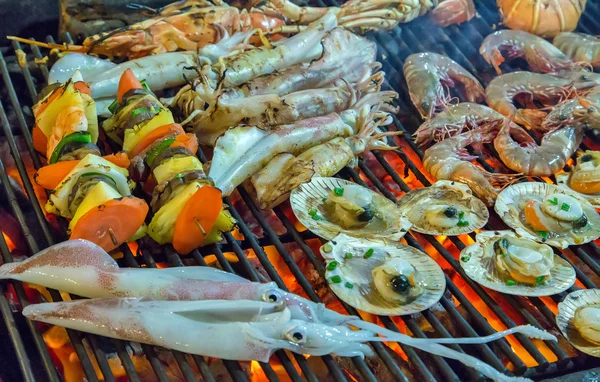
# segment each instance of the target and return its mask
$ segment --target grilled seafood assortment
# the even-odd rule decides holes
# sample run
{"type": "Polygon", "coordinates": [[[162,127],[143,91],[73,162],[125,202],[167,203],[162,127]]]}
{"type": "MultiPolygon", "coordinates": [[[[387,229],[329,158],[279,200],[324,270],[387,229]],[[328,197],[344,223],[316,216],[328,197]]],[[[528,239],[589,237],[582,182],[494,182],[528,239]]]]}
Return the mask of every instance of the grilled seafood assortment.
{"type": "Polygon", "coordinates": [[[600,330],[598,323],[600,322],[600,289],[585,289],[575,291],[566,296],[563,301],[558,304],[558,313],[556,316],[556,323],[562,334],[574,347],[583,352],[595,357],[600,357],[600,338],[598,334],[600,330]]]}
{"type": "Polygon", "coordinates": [[[484,231],[476,234],[476,242],[461,251],[460,261],[462,266],[469,277],[488,288],[504,293],[523,296],[547,296],[562,292],[572,286],[576,280],[574,268],[566,261],[554,254],[552,248],[547,245],[538,243],[530,239],[519,237],[511,231],[484,231]]]}
{"type": "Polygon", "coordinates": [[[441,268],[428,256],[412,247],[398,243],[384,243],[354,238],[341,233],[321,247],[320,251],[327,264],[326,276],[332,290],[341,299],[353,307],[373,314],[390,315],[403,315],[416,313],[428,308],[439,301],[445,288],[445,279],[441,268]]]}
{"type": "Polygon", "coordinates": [[[600,152],[588,150],[578,157],[574,166],[571,166],[570,171],[556,175],[556,180],[558,185],[565,186],[574,191],[587,198],[592,205],[598,208],[600,205],[600,152]]]}
{"type": "Polygon", "coordinates": [[[481,228],[488,222],[489,213],[484,203],[473,195],[468,186],[461,183],[441,180],[434,183],[431,187],[416,189],[405,194],[397,203],[398,207],[410,221],[413,225],[411,229],[418,232],[434,235],[457,235],[469,233],[481,228]]]}
{"type": "Polygon", "coordinates": [[[422,117],[426,119],[432,118],[437,111],[445,109],[450,101],[450,95],[444,87],[462,86],[464,98],[470,102],[481,102],[484,98],[484,90],[478,80],[469,72],[453,60],[445,56],[430,52],[411,54],[405,61],[403,69],[412,102],[419,111],[422,117]]]}

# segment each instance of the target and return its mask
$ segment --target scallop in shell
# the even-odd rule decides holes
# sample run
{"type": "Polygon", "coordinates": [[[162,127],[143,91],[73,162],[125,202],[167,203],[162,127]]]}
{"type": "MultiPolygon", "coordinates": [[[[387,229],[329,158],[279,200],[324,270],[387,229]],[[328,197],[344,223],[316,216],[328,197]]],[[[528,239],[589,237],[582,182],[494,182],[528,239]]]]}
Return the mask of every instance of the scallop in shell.
{"type": "Polygon", "coordinates": [[[526,238],[520,238],[511,231],[484,231],[477,234],[475,243],[462,250],[460,259],[461,265],[469,277],[485,287],[508,294],[523,296],[548,296],[562,292],[573,285],[576,278],[575,271],[569,263],[554,253],[551,247],[526,238]]]}
{"type": "Polygon", "coordinates": [[[558,186],[568,187],[572,192],[577,193],[585,198],[596,208],[600,208],[600,151],[590,151],[588,150],[578,157],[575,166],[572,166],[569,172],[561,173],[555,175],[558,186]]]}
{"type": "Polygon", "coordinates": [[[556,316],[556,323],[561,332],[574,347],[583,352],[596,357],[600,357],[600,289],[588,289],[573,292],[566,296],[564,300],[558,304],[558,313],[556,316]]]}
{"type": "Polygon", "coordinates": [[[413,225],[411,229],[417,232],[434,235],[445,235],[450,236],[466,234],[483,227],[489,219],[489,212],[485,204],[479,199],[474,196],[468,186],[462,183],[442,180],[434,183],[431,187],[416,189],[407,193],[396,204],[413,225]]]}
{"type": "Polygon", "coordinates": [[[445,279],[443,271],[436,262],[424,253],[412,247],[399,243],[384,243],[355,238],[341,234],[321,247],[321,253],[327,263],[326,276],[332,290],[339,298],[355,308],[374,314],[383,315],[404,315],[417,313],[430,307],[439,301],[445,290],[445,279]]]}
{"type": "Polygon", "coordinates": [[[600,216],[586,198],[564,187],[540,182],[527,182],[509,186],[500,192],[496,201],[495,210],[505,223],[516,231],[520,236],[560,248],[587,243],[600,237],[600,216]]]}
{"type": "Polygon", "coordinates": [[[373,240],[388,241],[397,241],[402,238],[410,227],[410,222],[402,214],[395,204],[383,196],[357,184],[342,179],[325,177],[315,177],[308,183],[303,184],[293,190],[290,196],[290,202],[293,210],[299,221],[311,231],[320,236],[329,240],[341,233],[351,236],[373,240]]]}

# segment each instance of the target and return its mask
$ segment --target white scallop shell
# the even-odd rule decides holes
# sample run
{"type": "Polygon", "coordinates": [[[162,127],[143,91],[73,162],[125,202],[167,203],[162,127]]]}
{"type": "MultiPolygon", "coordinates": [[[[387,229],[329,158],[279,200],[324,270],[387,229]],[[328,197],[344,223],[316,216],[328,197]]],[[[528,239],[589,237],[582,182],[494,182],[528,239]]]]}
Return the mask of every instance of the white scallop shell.
{"type": "Polygon", "coordinates": [[[341,233],[321,248],[321,253],[328,265],[335,260],[338,264],[334,270],[327,270],[326,276],[329,281],[331,277],[338,275],[343,279],[339,284],[330,282],[329,286],[339,298],[355,308],[369,313],[389,316],[414,314],[429,308],[440,300],[445,290],[446,283],[444,273],[438,264],[426,254],[412,247],[399,243],[383,243],[354,238],[341,233]],[[400,258],[409,262],[419,273],[423,279],[425,288],[424,293],[415,300],[407,304],[402,305],[385,300],[374,288],[372,270],[381,265],[388,259],[395,257],[400,258]],[[374,249],[373,255],[366,260],[363,256],[370,248],[374,249]],[[324,249],[327,245],[331,245],[330,251],[326,253],[324,249]],[[344,284],[349,281],[353,284],[351,289],[344,284]],[[351,258],[344,257],[348,253],[352,254],[351,258]]]}
{"type": "Polygon", "coordinates": [[[470,233],[477,229],[482,228],[487,222],[489,218],[489,211],[485,204],[479,199],[473,195],[469,187],[462,183],[444,180],[435,182],[431,187],[422,188],[413,190],[404,195],[397,203],[397,205],[405,216],[409,219],[412,224],[411,230],[425,234],[453,236],[470,233]],[[423,217],[424,213],[424,208],[434,205],[449,205],[450,203],[461,205],[466,209],[471,211],[473,219],[468,226],[461,227],[457,226],[443,231],[433,225],[428,224],[423,217]]]}
{"type": "Polygon", "coordinates": [[[495,241],[503,237],[518,237],[512,231],[505,230],[501,231],[484,231],[477,234],[475,243],[465,248],[461,252],[460,261],[461,265],[469,277],[478,283],[490,289],[507,294],[532,297],[544,296],[548,296],[563,292],[572,286],[576,279],[575,271],[569,263],[556,254],[554,256],[554,266],[550,271],[551,279],[545,283],[539,286],[529,286],[524,284],[518,283],[512,286],[506,285],[506,278],[496,268],[492,263],[494,251],[492,247],[495,241]]]}
{"type": "Polygon", "coordinates": [[[587,243],[600,237],[600,216],[587,199],[565,187],[539,182],[526,182],[512,185],[500,192],[495,204],[495,210],[505,223],[516,231],[519,236],[537,241],[538,242],[561,248],[565,248],[571,245],[579,245],[587,243]],[[543,240],[536,232],[523,224],[519,216],[525,203],[534,199],[542,200],[548,196],[557,193],[571,196],[579,201],[589,221],[586,231],[582,232],[578,240],[567,234],[563,234],[543,240]]]}
{"type": "Polygon", "coordinates": [[[573,194],[577,194],[588,200],[592,206],[596,208],[600,208],[600,193],[592,194],[586,194],[580,193],[574,190],[569,186],[570,172],[563,172],[565,173],[555,174],[556,181],[558,186],[568,188],[573,194]]]}
{"type": "Polygon", "coordinates": [[[330,177],[315,177],[308,183],[302,184],[291,192],[290,199],[291,206],[297,218],[305,227],[319,236],[329,240],[342,233],[351,236],[380,241],[399,241],[411,227],[409,220],[402,215],[400,211],[392,201],[377,193],[367,189],[372,195],[374,201],[377,205],[380,212],[385,216],[389,225],[387,229],[382,231],[376,231],[365,228],[361,229],[346,229],[326,220],[314,220],[309,213],[310,209],[317,210],[320,216],[324,216],[323,203],[323,198],[327,197],[329,193],[337,187],[343,187],[357,184],[346,180],[330,177]]]}
{"type": "Polygon", "coordinates": [[[563,301],[558,304],[558,313],[556,316],[556,323],[563,336],[576,348],[585,353],[596,357],[600,357],[600,345],[593,344],[581,337],[578,331],[572,323],[576,309],[582,306],[600,304],[600,289],[588,289],[575,291],[567,295],[563,301]]]}

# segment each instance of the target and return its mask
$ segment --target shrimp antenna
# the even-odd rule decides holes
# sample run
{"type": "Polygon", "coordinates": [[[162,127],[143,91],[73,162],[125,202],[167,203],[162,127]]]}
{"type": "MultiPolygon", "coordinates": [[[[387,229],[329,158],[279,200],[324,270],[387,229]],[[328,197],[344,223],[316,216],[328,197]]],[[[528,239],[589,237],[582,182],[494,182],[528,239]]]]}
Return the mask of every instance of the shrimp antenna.
{"type": "Polygon", "coordinates": [[[118,28],[110,32],[103,35],[98,39],[92,42],[89,47],[86,53],[91,54],[93,50],[98,44],[119,33],[132,29],[131,26],[127,25],[120,28],[118,28]]]}
{"type": "Polygon", "coordinates": [[[16,36],[7,36],[6,38],[9,40],[15,41],[44,48],[51,49],[57,49],[63,51],[68,51],[85,53],[85,47],[80,45],[70,45],[65,43],[61,44],[51,43],[47,43],[23,38],[16,36]]]}
{"type": "Polygon", "coordinates": [[[160,9],[162,8],[153,8],[149,6],[141,4],[134,3],[130,3],[125,6],[129,9],[141,11],[145,11],[153,15],[159,15],[160,13],[160,9]]]}

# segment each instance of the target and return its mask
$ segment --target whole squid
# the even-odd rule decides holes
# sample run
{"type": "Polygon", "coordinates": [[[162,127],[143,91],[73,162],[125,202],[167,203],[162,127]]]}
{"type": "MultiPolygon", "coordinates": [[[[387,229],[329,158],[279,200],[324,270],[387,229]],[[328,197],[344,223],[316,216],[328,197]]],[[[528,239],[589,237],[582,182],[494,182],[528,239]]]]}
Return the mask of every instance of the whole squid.
{"type": "Polygon", "coordinates": [[[320,356],[333,353],[342,356],[372,356],[374,351],[364,342],[375,337],[370,331],[354,331],[345,327],[335,327],[293,319],[290,310],[280,304],[242,300],[161,301],[144,298],[110,298],[36,304],[23,308],[23,314],[30,319],[108,337],[165,347],[187,353],[232,360],[257,360],[265,363],[276,350],[285,349],[296,353],[320,356]]]}
{"type": "Polygon", "coordinates": [[[336,137],[349,137],[355,135],[365,126],[376,123],[380,120],[392,121],[388,113],[395,110],[388,104],[397,97],[397,93],[389,91],[368,94],[351,109],[346,110],[339,114],[335,113],[320,117],[311,118],[267,130],[254,126],[238,126],[229,130],[218,139],[210,167],[209,176],[215,181],[215,186],[221,190],[225,196],[230,195],[235,188],[267,165],[270,160],[282,153],[299,154],[314,146],[324,143],[336,137]]]}
{"type": "Polygon", "coordinates": [[[326,308],[323,304],[318,304],[278,288],[274,282],[264,283],[251,282],[239,276],[210,267],[196,266],[159,269],[151,268],[120,268],[114,259],[101,248],[93,243],[85,240],[72,240],[54,245],[21,262],[3,264],[0,268],[0,279],[12,279],[36,284],[89,298],[128,297],[145,297],[162,300],[249,300],[284,304],[292,313],[292,318],[335,326],[342,325],[349,320],[358,318],[342,315],[326,308]]]}

